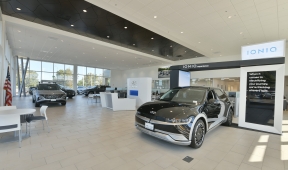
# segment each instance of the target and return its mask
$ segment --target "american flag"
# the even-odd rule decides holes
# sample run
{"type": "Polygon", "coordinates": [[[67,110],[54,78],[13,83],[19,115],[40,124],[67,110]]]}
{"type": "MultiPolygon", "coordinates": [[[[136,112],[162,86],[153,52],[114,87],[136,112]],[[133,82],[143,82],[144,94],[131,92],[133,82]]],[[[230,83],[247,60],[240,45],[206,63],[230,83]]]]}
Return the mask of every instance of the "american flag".
{"type": "Polygon", "coordinates": [[[9,65],[7,69],[7,74],[4,86],[4,90],[6,90],[5,103],[4,105],[7,106],[12,106],[12,101],[11,86],[10,80],[9,65]]]}

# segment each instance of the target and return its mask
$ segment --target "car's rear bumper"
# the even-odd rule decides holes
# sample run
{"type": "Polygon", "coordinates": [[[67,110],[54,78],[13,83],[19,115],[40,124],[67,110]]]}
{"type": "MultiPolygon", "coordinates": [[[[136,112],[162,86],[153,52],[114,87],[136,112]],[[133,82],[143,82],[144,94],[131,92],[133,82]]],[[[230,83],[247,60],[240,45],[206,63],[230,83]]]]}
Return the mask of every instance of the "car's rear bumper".
{"type": "Polygon", "coordinates": [[[136,125],[135,125],[138,130],[152,136],[168,142],[179,145],[190,145],[191,143],[192,142],[188,140],[184,137],[184,135],[178,134],[173,134],[172,134],[168,132],[162,131],[155,129],[155,131],[152,131],[144,128],[143,125],[136,123],[136,125]],[[171,137],[171,135],[175,138],[176,135],[177,135],[177,138],[182,139],[186,139],[186,140],[176,140],[171,137]]]}

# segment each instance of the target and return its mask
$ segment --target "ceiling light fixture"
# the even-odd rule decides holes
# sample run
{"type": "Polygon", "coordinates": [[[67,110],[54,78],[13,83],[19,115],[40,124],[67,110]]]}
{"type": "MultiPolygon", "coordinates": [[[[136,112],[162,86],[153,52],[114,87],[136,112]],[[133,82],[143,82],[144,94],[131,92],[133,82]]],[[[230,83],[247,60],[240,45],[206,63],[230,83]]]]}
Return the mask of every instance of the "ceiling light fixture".
{"type": "Polygon", "coordinates": [[[173,45],[169,46],[172,47],[172,46],[173,45]]]}
{"type": "Polygon", "coordinates": [[[87,12],[87,10],[83,10],[83,12],[87,12]]]}
{"type": "Polygon", "coordinates": [[[155,39],[153,37],[150,39],[155,39]]]}
{"type": "Polygon", "coordinates": [[[16,8],[17,10],[21,10],[21,8],[16,8]]]}
{"type": "Polygon", "coordinates": [[[93,49],[95,49],[94,46],[93,49]]]}
{"type": "Polygon", "coordinates": [[[64,42],[62,39],[61,42],[64,42]]]}
{"type": "Polygon", "coordinates": [[[154,16],[155,20],[157,17],[158,16],[154,16]]]}
{"type": "Polygon", "coordinates": [[[200,43],[202,42],[197,42],[200,43]]]}
{"type": "Polygon", "coordinates": [[[213,50],[212,48],[211,51],[213,50]]]}
{"type": "Polygon", "coordinates": [[[57,48],[56,46],[55,48],[57,48]]]}
{"type": "Polygon", "coordinates": [[[233,17],[232,16],[228,16],[229,19],[233,17]]]}
{"type": "Polygon", "coordinates": [[[240,34],[243,34],[243,32],[240,32],[240,34]]]}
{"type": "Polygon", "coordinates": [[[186,54],[186,51],[185,52],[186,54]]]}
{"type": "Polygon", "coordinates": [[[70,25],[73,27],[74,27],[74,25],[70,25]]]}
{"type": "Polygon", "coordinates": [[[106,37],[109,38],[109,36],[106,37]]]}
{"type": "Polygon", "coordinates": [[[154,51],[153,49],[152,51],[154,51]]]}
{"type": "Polygon", "coordinates": [[[21,32],[19,29],[18,32],[21,32]]]}
{"type": "Polygon", "coordinates": [[[124,28],[127,29],[126,25],[124,28]]]}
{"type": "Polygon", "coordinates": [[[19,48],[21,48],[20,46],[19,48]]]}
{"type": "Polygon", "coordinates": [[[134,46],[136,45],[134,44],[133,44],[134,46]]]}
{"type": "Polygon", "coordinates": [[[180,32],[183,33],[185,32],[180,32]]]}

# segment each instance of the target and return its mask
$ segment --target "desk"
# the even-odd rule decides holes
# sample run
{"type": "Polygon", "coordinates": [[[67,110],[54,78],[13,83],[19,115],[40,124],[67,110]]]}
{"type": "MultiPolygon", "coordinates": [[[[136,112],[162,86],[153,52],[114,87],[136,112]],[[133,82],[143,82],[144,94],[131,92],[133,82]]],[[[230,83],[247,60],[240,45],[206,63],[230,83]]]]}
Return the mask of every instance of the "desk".
{"type": "Polygon", "coordinates": [[[114,110],[112,111],[127,110],[136,110],[136,99],[122,98],[118,98],[118,93],[108,93],[100,92],[101,99],[101,103],[102,107],[104,107],[114,110]]]}
{"type": "Polygon", "coordinates": [[[4,110],[0,111],[0,114],[19,114],[19,116],[22,115],[26,115],[34,113],[36,110],[37,109],[12,109],[10,110],[4,110]]]}
{"type": "MultiPolygon", "coordinates": [[[[34,113],[36,110],[37,109],[12,109],[10,110],[1,110],[0,113],[2,115],[12,115],[16,114],[20,116],[27,115],[34,113]]],[[[17,134],[16,131],[15,130],[14,136],[18,135],[17,134]]]]}

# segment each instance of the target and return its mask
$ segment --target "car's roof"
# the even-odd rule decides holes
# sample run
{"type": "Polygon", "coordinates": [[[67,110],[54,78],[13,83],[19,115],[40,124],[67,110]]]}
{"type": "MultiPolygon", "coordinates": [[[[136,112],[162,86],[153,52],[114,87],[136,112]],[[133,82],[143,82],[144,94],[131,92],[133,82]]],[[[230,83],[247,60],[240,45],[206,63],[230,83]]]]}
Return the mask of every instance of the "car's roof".
{"type": "Polygon", "coordinates": [[[190,88],[200,88],[209,90],[210,89],[220,89],[220,88],[205,86],[186,86],[182,87],[176,87],[172,89],[177,89],[190,88]]]}

